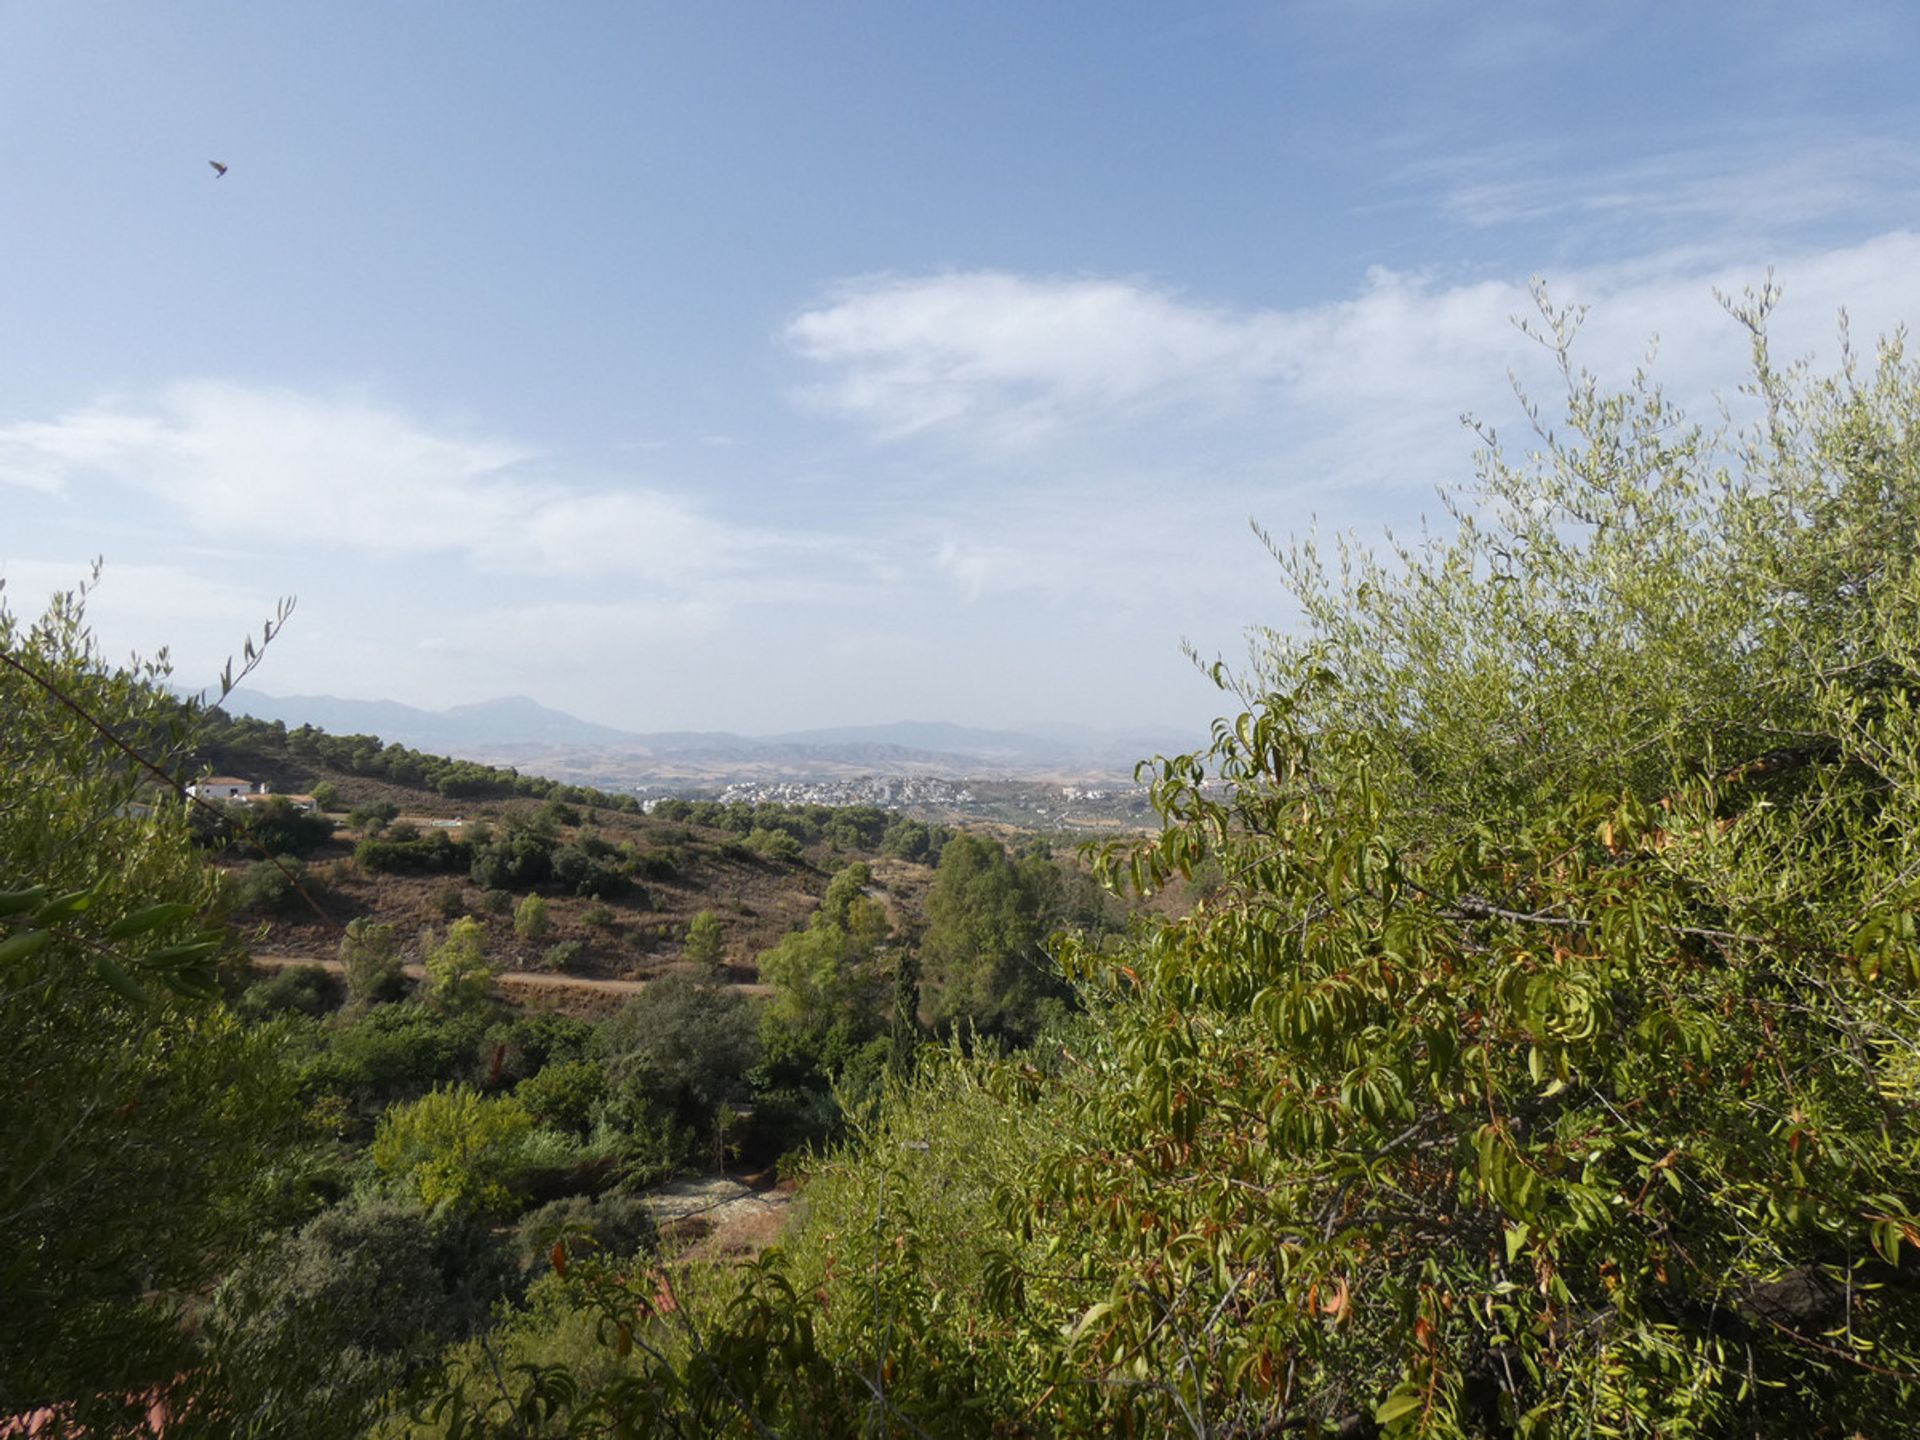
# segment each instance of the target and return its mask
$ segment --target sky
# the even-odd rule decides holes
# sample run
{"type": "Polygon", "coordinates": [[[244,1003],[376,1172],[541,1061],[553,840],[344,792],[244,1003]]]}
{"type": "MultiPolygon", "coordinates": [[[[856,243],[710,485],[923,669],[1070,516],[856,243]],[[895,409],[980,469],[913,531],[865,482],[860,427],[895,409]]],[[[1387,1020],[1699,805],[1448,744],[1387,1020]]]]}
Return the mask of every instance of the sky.
{"type": "Polygon", "coordinates": [[[1276,534],[1410,532],[1474,477],[1466,414],[1524,429],[1514,378],[1552,408],[1550,358],[1518,329],[1539,278],[1556,302],[1589,306],[1577,357],[1619,381],[1657,345],[1654,373],[1698,414],[1738,398],[1746,339],[1714,299],[1778,276],[1777,348],[1831,365],[1843,306],[1858,342],[1920,317],[1920,6],[1894,4],[1422,3],[1412,0],[759,3],[210,5],[11,0],[0,8],[0,576],[16,613],[106,564],[89,613],[112,654],[169,648],[180,684],[204,685],[286,595],[298,606],[251,683],[264,691],[393,699],[434,709],[517,693],[623,729],[781,730],[906,719],[1202,730],[1231,704],[1183,654],[1242,656],[1248,627],[1292,623],[1286,589],[1248,520],[1276,534]]]}

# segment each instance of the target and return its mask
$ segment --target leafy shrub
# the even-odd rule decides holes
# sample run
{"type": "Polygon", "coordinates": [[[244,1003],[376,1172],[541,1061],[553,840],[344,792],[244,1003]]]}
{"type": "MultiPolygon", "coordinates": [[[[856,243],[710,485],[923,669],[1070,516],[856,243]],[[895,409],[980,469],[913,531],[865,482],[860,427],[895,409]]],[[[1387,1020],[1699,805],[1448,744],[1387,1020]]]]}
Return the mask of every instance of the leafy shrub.
{"type": "Polygon", "coordinates": [[[553,880],[573,894],[584,897],[607,898],[623,893],[629,882],[627,872],[622,862],[606,852],[595,854],[577,845],[558,848],[553,855],[553,880]]]}
{"type": "Polygon", "coordinates": [[[457,873],[469,869],[471,862],[469,847],[455,840],[444,830],[435,830],[422,835],[416,829],[411,838],[402,838],[405,834],[403,827],[395,826],[383,836],[363,839],[355,847],[354,858],[361,867],[372,873],[457,873]]]}
{"type": "Polygon", "coordinates": [[[651,983],[603,1026],[604,1061],[610,1081],[697,1126],[710,1125],[721,1104],[746,1097],[748,1074],[759,1056],[758,1022],[745,997],[732,990],[672,975],[651,983]]]}
{"type": "Polygon", "coordinates": [[[283,858],[256,861],[247,867],[238,886],[236,900],[240,907],[258,914],[288,915],[304,908],[303,890],[311,897],[319,888],[300,860],[283,858]]]}
{"type": "Polygon", "coordinates": [[[495,888],[484,891],[482,907],[488,915],[503,916],[510,913],[514,904],[511,892],[503,888],[495,888]]]}
{"type": "Polygon", "coordinates": [[[513,923],[515,933],[520,939],[536,943],[545,937],[551,926],[548,902],[538,895],[529,894],[519,904],[514,912],[513,923]]]}
{"type": "Polygon", "coordinates": [[[465,914],[467,910],[464,891],[458,883],[450,883],[440,886],[435,890],[432,903],[435,910],[442,918],[450,921],[458,918],[465,914]]]}
{"type": "Polygon", "coordinates": [[[598,929],[612,929],[616,922],[615,912],[606,904],[596,903],[586,907],[581,914],[582,923],[598,929]]]}
{"type": "Polygon", "coordinates": [[[796,862],[803,858],[804,850],[800,842],[785,830],[761,827],[749,832],[744,842],[747,849],[753,854],[765,860],[786,863],[796,862]]]}
{"type": "Polygon", "coordinates": [[[437,1088],[413,1103],[394,1107],[381,1117],[370,1154],[373,1164],[429,1209],[445,1205],[487,1216],[507,1213],[514,1205],[508,1186],[525,1162],[523,1143],[535,1127],[527,1109],[511,1098],[483,1097],[467,1086],[437,1088]]]}
{"type": "Polygon", "coordinates": [[[244,830],[250,842],[269,855],[305,856],[332,838],[333,822],[324,816],[297,809],[285,796],[272,796],[244,808],[244,830]]]}
{"type": "Polygon", "coordinates": [[[275,969],[249,987],[240,998],[235,1010],[243,1017],[257,1021],[290,1011],[317,1017],[339,1007],[346,989],[340,977],[317,965],[300,965],[275,969]]]}
{"type": "Polygon", "coordinates": [[[689,924],[683,947],[684,958],[710,976],[717,971],[724,959],[723,932],[717,916],[710,910],[702,910],[695,915],[689,924]]]}
{"type": "Polygon", "coordinates": [[[443,940],[426,954],[425,961],[430,999],[443,1009],[466,1009],[483,1002],[492,997],[494,972],[485,955],[485,922],[464,916],[450,925],[443,940]]]}
{"type": "Polygon", "coordinates": [[[679,878],[686,863],[684,853],[676,846],[670,845],[638,851],[633,858],[634,873],[643,879],[658,881],[671,881],[679,878]]]}
{"type": "Polygon", "coordinates": [[[469,874],[473,883],[484,889],[500,888],[523,891],[548,881],[552,874],[552,841],[523,830],[516,830],[482,845],[476,844],[473,848],[469,874]]]}
{"type": "Polygon", "coordinates": [[[997,840],[962,833],[943,846],[935,878],[926,900],[927,926],[920,951],[929,1011],[936,1025],[964,1024],[991,1034],[1030,1039],[1050,1013],[1046,1001],[1060,1001],[1069,991],[1044,948],[1047,930],[1041,906],[1054,887],[1056,873],[1048,860],[1031,856],[1015,862],[997,840]]]}
{"type": "Polygon", "coordinates": [[[339,957],[344,966],[347,995],[357,1005],[365,1006],[398,999],[406,993],[403,966],[393,925],[361,917],[348,923],[339,947],[339,957]]]}
{"type": "Polygon", "coordinates": [[[587,948],[581,940],[569,939],[550,946],[542,955],[541,964],[544,969],[557,972],[566,972],[578,965],[587,948]]]}
{"type": "Polygon", "coordinates": [[[399,807],[392,802],[383,800],[362,804],[349,811],[347,818],[349,827],[369,837],[376,836],[399,815],[399,807]]]}
{"type": "Polygon", "coordinates": [[[591,1127],[596,1111],[608,1092],[606,1075],[600,1064],[589,1061],[573,1061],[548,1065],[519,1083],[513,1094],[539,1125],[584,1136],[591,1127]]]}
{"type": "Polygon", "coordinates": [[[504,1043],[508,1049],[504,1073],[511,1078],[524,1078],[550,1065],[563,1064],[587,1058],[596,1045],[597,1026],[581,1019],[551,1011],[519,1011],[488,1029],[485,1039],[488,1045],[504,1043]]]}
{"type": "Polygon", "coordinates": [[[446,1014],[411,1001],[385,1005],[337,1020],[324,1048],[305,1062],[301,1072],[303,1086],[309,1093],[331,1091],[374,1103],[415,1096],[436,1084],[478,1077],[482,1070],[481,1050],[487,1022],[478,1013],[446,1014]]]}
{"type": "Polygon", "coordinates": [[[311,793],[318,811],[324,814],[337,811],[339,804],[339,789],[332,781],[321,781],[313,786],[311,793]]]}
{"type": "Polygon", "coordinates": [[[449,1210],[429,1215],[413,1205],[376,1201],[337,1206],[250,1258],[220,1285],[207,1324],[220,1397],[261,1435],[280,1434],[355,1440],[366,1433],[380,1397],[431,1365],[444,1346],[487,1325],[494,1304],[518,1290],[515,1259],[477,1222],[449,1210]]]}
{"type": "Polygon", "coordinates": [[[512,1248],[523,1274],[536,1275],[551,1269],[554,1245],[563,1243],[576,1255],[590,1246],[613,1258],[625,1258],[654,1245],[658,1236],[649,1205],[642,1197],[612,1192],[598,1197],[575,1196],[556,1200],[529,1211],[516,1223],[512,1248]]]}

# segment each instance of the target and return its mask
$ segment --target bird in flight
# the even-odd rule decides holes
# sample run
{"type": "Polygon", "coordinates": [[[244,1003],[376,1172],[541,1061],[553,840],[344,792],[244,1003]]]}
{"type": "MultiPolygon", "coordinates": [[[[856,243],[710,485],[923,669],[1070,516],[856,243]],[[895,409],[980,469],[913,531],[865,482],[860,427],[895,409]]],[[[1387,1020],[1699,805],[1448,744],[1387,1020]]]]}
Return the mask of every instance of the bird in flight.
{"type": "Polygon", "coordinates": [[[229,167],[225,164],[216,160],[209,160],[209,164],[215,172],[216,178],[223,178],[227,172],[229,167]]]}

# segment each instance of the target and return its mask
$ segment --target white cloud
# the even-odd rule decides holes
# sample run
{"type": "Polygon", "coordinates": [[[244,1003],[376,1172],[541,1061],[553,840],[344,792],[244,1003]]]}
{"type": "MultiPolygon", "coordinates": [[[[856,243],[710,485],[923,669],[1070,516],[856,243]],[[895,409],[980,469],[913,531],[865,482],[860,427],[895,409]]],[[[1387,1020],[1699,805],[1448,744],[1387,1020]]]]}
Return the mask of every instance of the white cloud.
{"type": "Polygon", "coordinates": [[[1191,399],[1218,392],[1241,377],[1269,370],[1284,339],[1265,318],[1196,306],[1140,284],[1100,279],[1038,280],[999,272],[972,272],[913,279],[883,279],[847,284],[826,305],[802,314],[787,327],[786,340],[804,358],[838,373],[806,395],[824,408],[865,420],[893,438],[957,421],[986,422],[1000,437],[1015,440],[1045,432],[1069,417],[1142,401],[1167,404],[1175,381],[1191,399]]]}
{"type": "Polygon", "coordinates": [[[204,535],[293,547],[341,547],[383,554],[462,552],[493,568],[551,573],[632,575],[672,582],[730,567],[765,538],[719,523],[668,492],[642,487],[584,490],[539,479],[531,473],[539,457],[531,446],[491,437],[440,433],[375,402],[210,381],[172,384],[147,402],[103,401],[49,420],[0,425],[0,481],[55,492],[100,478],[151,494],[177,509],[204,535]]]}
{"type": "MultiPolygon", "coordinates": [[[[1265,459],[1270,472],[1335,488],[1436,478],[1436,460],[1456,476],[1469,448],[1456,427],[1462,411],[1510,415],[1509,370],[1535,383],[1548,378],[1547,355],[1517,332],[1512,320],[1534,313],[1525,276],[1449,282],[1432,274],[1375,269],[1351,299],[1290,309],[1235,309],[1203,305],[1139,282],[969,273],[851,283],[791,324],[786,338],[824,377],[805,391],[808,401],[892,441],[939,433],[984,447],[989,457],[1072,435],[1124,468],[1143,428],[1179,432],[1191,447],[1214,446],[1212,465],[1243,475],[1265,459]]],[[[1774,325],[1783,354],[1818,350],[1833,359],[1835,313],[1849,306],[1862,336],[1920,315],[1920,237],[1903,230],[1847,247],[1733,257],[1682,251],[1550,276],[1555,300],[1592,305],[1576,358],[1615,381],[1624,380],[1656,334],[1662,341],[1659,372],[1679,399],[1699,403],[1743,374],[1745,339],[1712,294],[1757,284],[1774,263],[1789,295],[1774,325]]],[[[1001,562],[956,550],[943,565],[977,583],[1001,562]]],[[[1189,484],[1205,480],[1204,465],[1188,468],[1189,484]]]]}

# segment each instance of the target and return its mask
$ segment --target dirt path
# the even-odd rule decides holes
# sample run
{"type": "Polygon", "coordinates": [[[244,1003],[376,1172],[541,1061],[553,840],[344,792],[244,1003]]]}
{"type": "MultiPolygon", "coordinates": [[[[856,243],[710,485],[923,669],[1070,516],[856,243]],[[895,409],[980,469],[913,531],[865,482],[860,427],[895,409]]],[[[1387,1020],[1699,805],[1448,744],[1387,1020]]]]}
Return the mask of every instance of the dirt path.
{"type": "Polygon", "coordinates": [[[756,1189],[739,1180],[719,1175],[710,1175],[673,1182],[643,1195],[663,1236],[681,1245],[680,1259],[711,1259],[756,1254],[774,1241],[786,1223],[795,1196],[791,1187],[756,1189]]]}
{"type": "MultiPolygon", "coordinates": [[[[618,979],[529,971],[500,971],[495,974],[496,983],[506,989],[536,992],[572,992],[586,995],[625,996],[639,993],[651,982],[644,980],[618,979]]],[[[256,965],[271,969],[316,966],[336,974],[344,974],[345,966],[340,960],[300,955],[254,953],[251,958],[256,965]]],[[[726,987],[748,995],[765,996],[770,994],[770,987],[757,983],[731,985],[726,987]]],[[[411,980],[426,979],[425,967],[417,963],[403,965],[403,973],[411,980]]]]}

